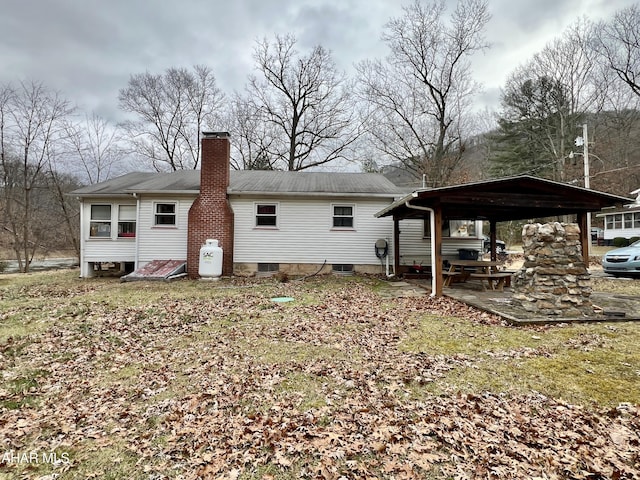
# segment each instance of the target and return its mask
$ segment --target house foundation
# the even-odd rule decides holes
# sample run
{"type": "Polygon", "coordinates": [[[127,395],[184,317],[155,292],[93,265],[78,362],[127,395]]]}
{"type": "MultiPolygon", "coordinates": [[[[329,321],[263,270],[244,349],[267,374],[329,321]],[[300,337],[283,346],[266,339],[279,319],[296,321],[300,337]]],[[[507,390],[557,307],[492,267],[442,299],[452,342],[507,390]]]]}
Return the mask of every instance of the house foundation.
{"type": "Polygon", "coordinates": [[[282,273],[292,276],[302,276],[314,274],[322,275],[329,274],[341,275],[358,274],[367,274],[376,275],[385,273],[385,269],[379,265],[363,264],[332,264],[290,263],[267,264],[235,262],[234,265],[234,274],[241,276],[270,276],[282,273]]]}

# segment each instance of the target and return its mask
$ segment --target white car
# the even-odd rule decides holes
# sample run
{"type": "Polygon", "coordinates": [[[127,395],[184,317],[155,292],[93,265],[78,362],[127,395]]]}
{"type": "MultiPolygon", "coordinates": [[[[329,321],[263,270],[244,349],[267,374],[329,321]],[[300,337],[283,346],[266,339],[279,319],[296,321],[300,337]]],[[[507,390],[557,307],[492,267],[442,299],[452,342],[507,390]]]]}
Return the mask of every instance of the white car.
{"type": "Polygon", "coordinates": [[[608,252],[604,255],[601,262],[605,273],[617,276],[621,276],[640,277],[640,240],[639,240],[626,247],[615,249],[608,252]]]}

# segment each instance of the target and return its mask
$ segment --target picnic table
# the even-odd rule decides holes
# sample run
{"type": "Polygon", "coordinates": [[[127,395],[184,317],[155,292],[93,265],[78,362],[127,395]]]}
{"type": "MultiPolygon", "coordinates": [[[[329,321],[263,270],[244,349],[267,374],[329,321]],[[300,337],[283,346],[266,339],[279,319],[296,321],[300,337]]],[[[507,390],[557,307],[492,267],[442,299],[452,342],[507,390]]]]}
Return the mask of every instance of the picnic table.
{"type": "Polygon", "coordinates": [[[443,285],[448,287],[455,282],[465,282],[471,279],[480,281],[483,289],[486,291],[485,280],[489,289],[502,291],[506,281],[510,280],[512,273],[499,271],[499,266],[503,263],[496,261],[472,260],[451,260],[449,270],[443,272],[444,280],[443,285]]]}

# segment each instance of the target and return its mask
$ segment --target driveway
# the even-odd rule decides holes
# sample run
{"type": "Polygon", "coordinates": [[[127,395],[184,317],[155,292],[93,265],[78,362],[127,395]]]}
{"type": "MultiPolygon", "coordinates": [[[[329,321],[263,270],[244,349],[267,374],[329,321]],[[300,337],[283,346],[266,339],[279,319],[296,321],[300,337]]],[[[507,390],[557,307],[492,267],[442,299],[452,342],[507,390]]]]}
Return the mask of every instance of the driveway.
{"type": "MultiPolygon", "coordinates": [[[[77,258],[48,258],[44,259],[39,259],[32,262],[30,267],[30,271],[40,271],[71,268],[78,266],[79,263],[77,258]]],[[[15,260],[5,260],[4,262],[6,266],[3,273],[18,273],[18,262],[15,260]]]]}

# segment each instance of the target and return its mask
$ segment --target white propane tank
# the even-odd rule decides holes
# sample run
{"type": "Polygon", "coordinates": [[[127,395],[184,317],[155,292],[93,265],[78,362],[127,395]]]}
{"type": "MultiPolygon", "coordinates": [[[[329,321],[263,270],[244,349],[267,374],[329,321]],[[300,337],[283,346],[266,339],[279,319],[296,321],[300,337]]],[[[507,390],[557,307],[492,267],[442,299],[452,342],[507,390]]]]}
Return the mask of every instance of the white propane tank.
{"type": "Polygon", "coordinates": [[[222,273],[223,251],[218,245],[218,240],[211,239],[207,239],[204,245],[200,248],[199,263],[199,276],[204,279],[213,280],[218,280],[222,273]]]}

